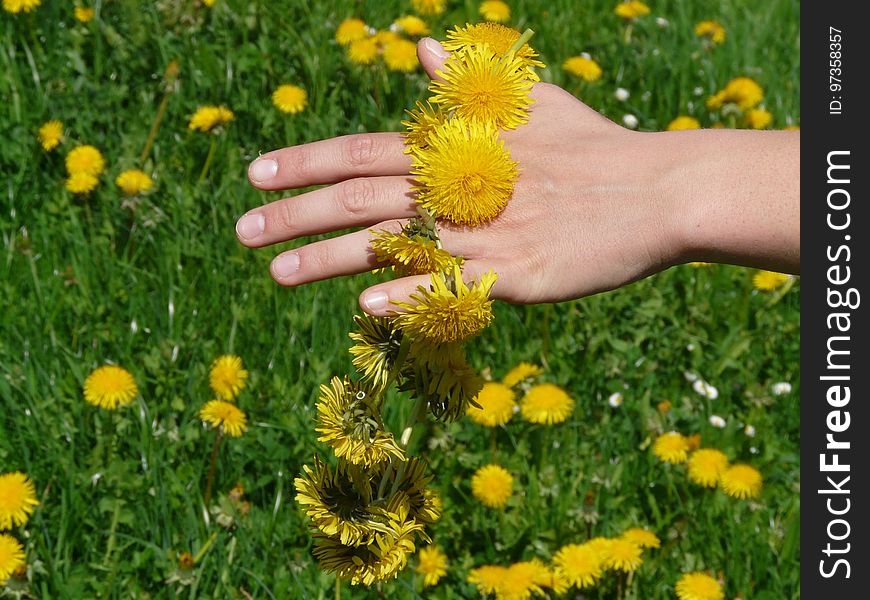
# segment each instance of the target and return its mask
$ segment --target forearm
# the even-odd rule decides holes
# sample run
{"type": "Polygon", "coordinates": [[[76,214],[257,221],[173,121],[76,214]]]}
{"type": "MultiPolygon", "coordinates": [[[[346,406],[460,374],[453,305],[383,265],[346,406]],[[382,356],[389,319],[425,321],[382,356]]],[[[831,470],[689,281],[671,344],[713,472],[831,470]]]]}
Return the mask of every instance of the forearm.
{"type": "Polygon", "coordinates": [[[730,263],[792,273],[800,272],[800,155],[799,132],[766,132],[723,130],[700,130],[650,134],[657,155],[662,162],[661,181],[663,193],[671,196],[677,208],[671,222],[679,260],[730,263]]]}

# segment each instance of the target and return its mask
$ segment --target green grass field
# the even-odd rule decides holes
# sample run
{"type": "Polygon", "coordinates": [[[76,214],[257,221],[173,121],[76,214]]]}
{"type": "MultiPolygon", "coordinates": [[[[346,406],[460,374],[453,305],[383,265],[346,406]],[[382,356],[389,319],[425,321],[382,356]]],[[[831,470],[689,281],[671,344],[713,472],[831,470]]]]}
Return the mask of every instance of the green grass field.
{"type": "MultiPolygon", "coordinates": [[[[246,165],[261,151],[346,133],[400,129],[403,110],[425,96],[426,77],[352,65],[332,36],[340,20],[353,15],[380,29],[411,10],[410,1],[254,2],[219,0],[211,10],[195,2],[96,1],[97,17],[85,25],[72,18],[72,3],[45,0],[32,14],[0,14],[0,229],[3,233],[0,266],[0,472],[25,471],[35,484],[40,503],[27,525],[11,532],[26,547],[27,572],[9,582],[9,598],[326,598],[335,596],[335,577],[316,569],[307,521],[294,502],[293,478],[327,448],[315,441],[313,408],[320,383],[353,370],[347,350],[358,293],[382,276],[367,275],[284,289],[268,278],[268,266],[277,249],[246,250],[235,240],[234,223],[245,210],[282,196],[257,192],[246,183],[246,165]],[[203,494],[214,434],[197,417],[202,404],[212,398],[207,376],[212,360],[225,352],[240,355],[252,374],[238,404],[248,413],[249,431],[221,448],[215,482],[216,512],[205,517],[203,494]],[[134,209],[124,207],[114,177],[137,164],[163,94],[162,73],[173,59],[181,72],[145,167],[156,186],[134,209]],[[132,371],[141,392],[131,407],[103,412],[83,401],[82,382],[94,368],[110,361],[132,371]],[[106,156],[107,169],[96,192],[81,198],[64,190],[64,154],[78,144],[93,144],[106,156]],[[201,104],[225,104],[237,115],[217,139],[210,171],[200,180],[211,137],[186,130],[189,117],[201,104]],[[287,116],[273,108],[269,95],[282,82],[304,86],[311,102],[301,115],[287,116]],[[67,140],[54,152],[43,152],[35,132],[49,118],[64,121],[67,140]],[[226,496],[239,482],[251,509],[242,515],[226,496]],[[179,572],[178,554],[200,554],[192,572],[179,572]]],[[[408,570],[380,589],[342,586],[343,598],[478,598],[466,576],[475,566],[549,557],[562,545],[643,525],[663,540],[627,583],[610,574],[582,598],[672,599],[679,574],[696,569],[722,575],[727,599],[768,600],[799,598],[799,282],[771,294],[752,289],[752,270],[716,264],[708,268],[680,266],[615,292],[557,305],[496,306],[496,324],[468,346],[472,365],[497,379],[520,360],[546,365],[545,380],[563,386],[577,402],[569,421],[549,428],[527,424],[518,417],[494,435],[467,419],[448,425],[432,423],[410,443],[412,452],[428,458],[446,513],[429,531],[451,561],[445,579],[425,591],[411,559],[408,570]],[[758,469],[765,479],[761,498],[744,502],[689,484],[683,467],[660,463],[648,448],[659,432],[700,433],[702,442],[758,469]],[[515,490],[504,512],[486,509],[471,496],[470,474],[494,458],[514,474],[515,490]],[[717,400],[695,394],[685,372],[696,372],[719,389],[717,400]],[[791,381],[793,392],[775,397],[771,384],[791,381]],[[618,390],[625,402],[613,409],[606,398],[618,390]],[[727,421],[725,429],[710,426],[714,413],[727,421]],[[655,407],[664,398],[673,404],[665,415],[655,407]]],[[[569,90],[616,121],[632,112],[643,130],[661,130],[677,115],[695,115],[705,127],[716,123],[703,101],[735,76],[749,75],[763,86],[775,129],[799,123],[799,2],[652,0],[652,14],[634,23],[630,44],[610,0],[510,0],[513,28],[537,30],[532,43],[548,66],[540,76],[569,90]],[[586,51],[603,66],[601,81],[583,84],[560,69],[563,59],[586,51]],[[718,19],[728,31],[725,43],[708,51],[692,31],[701,19],[718,19]],[[617,86],[630,90],[627,102],[613,97],[617,86]]],[[[430,20],[436,38],[454,24],[479,21],[477,0],[452,0],[445,14],[430,20]]],[[[385,416],[395,432],[412,405],[397,395],[385,416]]]]}

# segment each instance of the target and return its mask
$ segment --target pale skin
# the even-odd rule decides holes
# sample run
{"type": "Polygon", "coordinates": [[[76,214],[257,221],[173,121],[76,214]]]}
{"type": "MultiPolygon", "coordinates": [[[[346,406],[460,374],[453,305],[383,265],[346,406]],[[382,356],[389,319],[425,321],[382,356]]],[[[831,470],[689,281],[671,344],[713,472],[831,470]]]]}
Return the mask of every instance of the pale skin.
{"type": "MultiPolygon", "coordinates": [[[[512,198],[503,212],[490,223],[472,229],[440,223],[440,235],[445,249],[466,259],[463,271],[466,282],[491,269],[500,275],[491,296],[514,303],[560,302],[616,288],[667,268],[688,261],[722,262],[797,274],[800,268],[799,131],[710,130],[650,133],[633,132],[613,123],[557,86],[538,82],[533,89],[529,122],[501,135],[521,170],[512,198]]],[[[409,172],[411,164],[400,133],[376,133],[340,137],[268,152],[250,164],[249,179],[260,190],[287,190],[326,183],[327,187],[255,208],[238,220],[236,231],[241,244],[254,248],[349,228],[360,228],[356,232],[304,245],[277,255],[269,270],[280,285],[292,287],[334,277],[365,272],[379,266],[370,248],[371,230],[399,230],[416,212],[409,172]]],[[[428,275],[395,279],[369,288],[360,294],[360,308],[375,316],[388,315],[420,285],[428,285],[428,275]]],[[[439,43],[427,38],[418,44],[418,57],[432,78],[448,56],[439,43]]]]}

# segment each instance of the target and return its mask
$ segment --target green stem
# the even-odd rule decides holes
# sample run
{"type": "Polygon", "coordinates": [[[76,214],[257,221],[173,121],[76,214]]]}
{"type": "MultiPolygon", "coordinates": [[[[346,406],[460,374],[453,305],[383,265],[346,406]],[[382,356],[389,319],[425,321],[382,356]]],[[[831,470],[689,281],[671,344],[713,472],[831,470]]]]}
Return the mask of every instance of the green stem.
{"type": "Polygon", "coordinates": [[[508,50],[504,55],[506,59],[512,58],[514,54],[520,50],[535,34],[535,31],[529,28],[527,28],[508,50]]]}
{"type": "Polygon", "coordinates": [[[163,96],[154,120],[144,147],[139,159],[139,163],[140,167],[144,167],[144,164],[149,155],[158,131],[161,124],[167,108],[170,93],[168,92],[163,96]]]}
{"type": "Polygon", "coordinates": [[[207,157],[202,170],[197,181],[198,185],[202,183],[206,177],[214,157],[217,141],[217,135],[212,135],[212,139],[210,145],[207,157]]]}
{"type": "Polygon", "coordinates": [[[109,538],[104,559],[104,563],[108,566],[110,560],[115,548],[116,540],[116,533],[119,522],[121,507],[121,498],[116,498],[111,524],[110,525],[109,538]]]}
{"type": "Polygon", "coordinates": [[[335,600],[340,600],[341,596],[341,581],[337,574],[336,576],[335,593],[335,600]]]}
{"type": "Polygon", "coordinates": [[[216,462],[219,449],[222,439],[223,439],[222,430],[218,428],[216,434],[210,458],[210,464],[207,477],[207,482],[204,497],[204,503],[207,511],[212,494],[214,478],[216,467],[216,462]]]}
{"type": "Polygon", "coordinates": [[[216,539],[218,535],[218,531],[216,529],[210,536],[205,543],[193,558],[193,563],[196,564],[200,562],[208,550],[212,545],[216,539]]]}

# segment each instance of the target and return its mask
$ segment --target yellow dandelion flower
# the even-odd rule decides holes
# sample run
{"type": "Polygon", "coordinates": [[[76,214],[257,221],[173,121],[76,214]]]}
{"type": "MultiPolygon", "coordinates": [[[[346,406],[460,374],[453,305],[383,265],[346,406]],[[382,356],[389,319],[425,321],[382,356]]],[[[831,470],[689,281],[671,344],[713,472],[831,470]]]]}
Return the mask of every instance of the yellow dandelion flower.
{"type": "Polygon", "coordinates": [[[623,532],[620,537],[633,543],[642,548],[659,548],[661,544],[660,539],[652,532],[644,528],[630,528],[623,532]]]}
{"type": "Polygon", "coordinates": [[[608,557],[611,544],[613,540],[610,538],[599,536],[591,539],[584,543],[584,545],[589,547],[599,558],[602,562],[608,557]]]}
{"type": "Polygon", "coordinates": [[[510,370],[502,379],[502,383],[509,387],[513,387],[524,381],[537,377],[543,373],[543,369],[539,366],[524,362],[521,362],[510,370]]]}
{"type": "Polygon", "coordinates": [[[713,488],[717,486],[722,474],[728,466],[729,461],[726,455],[717,449],[705,448],[694,451],[690,456],[688,460],[688,474],[691,481],[696,484],[705,487],[713,488]]]}
{"type": "Polygon", "coordinates": [[[355,546],[344,545],[339,541],[321,534],[315,534],[313,553],[322,568],[355,585],[361,584],[368,586],[396,578],[399,572],[403,570],[407,564],[408,558],[415,550],[414,539],[415,532],[419,529],[419,525],[412,522],[405,522],[398,527],[397,535],[378,536],[376,540],[370,544],[355,546]]]}
{"type": "Polygon", "coordinates": [[[394,270],[399,276],[430,274],[430,273],[450,271],[457,261],[449,252],[438,247],[435,241],[421,236],[409,236],[403,233],[395,234],[385,230],[373,233],[371,245],[379,262],[391,264],[394,270]]]}
{"type": "Polygon", "coordinates": [[[483,382],[472,367],[468,364],[460,345],[455,343],[432,344],[424,339],[418,342],[412,343],[409,355],[413,362],[413,368],[408,372],[402,372],[406,380],[403,389],[413,390],[416,395],[427,399],[429,412],[438,420],[453,421],[465,415],[469,404],[482,388],[483,382]]]}
{"type": "Polygon", "coordinates": [[[340,23],[335,32],[335,40],[342,45],[348,45],[354,42],[365,38],[369,35],[366,24],[363,20],[356,18],[347,18],[340,23]]]}
{"type": "Polygon", "coordinates": [[[513,478],[507,470],[498,465],[490,464],[478,469],[472,477],[471,484],[473,496],[486,506],[492,508],[501,508],[505,506],[512,493],[513,483],[513,478]]]}
{"type": "Polygon", "coordinates": [[[414,303],[396,302],[396,306],[402,308],[405,312],[397,313],[395,318],[397,326],[413,338],[431,344],[438,344],[462,341],[479,334],[493,320],[492,302],[489,298],[489,293],[497,278],[494,272],[484,273],[478,282],[469,287],[462,279],[458,265],[453,272],[456,289],[455,293],[449,288],[444,275],[439,273],[431,275],[431,290],[418,286],[418,293],[410,296],[414,303]]]}
{"type": "Polygon", "coordinates": [[[544,591],[539,583],[542,578],[542,572],[546,572],[546,567],[538,560],[532,560],[515,563],[508,567],[496,590],[496,600],[528,600],[533,595],[543,595],[544,591]]]}
{"type": "Polygon", "coordinates": [[[676,464],[683,463],[688,459],[689,443],[686,437],[677,432],[671,431],[658,436],[655,441],[652,448],[653,452],[661,461],[676,464]]]}
{"type": "Polygon", "coordinates": [[[637,0],[627,0],[629,1],[621,2],[615,6],[614,12],[616,15],[624,19],[634,19],[638,17],[646,15],[650,13],[650,8],[644,3],[637,0]]]}
{"type": "Polygon", "coordinates": [[[25,565],[25,557],[22,545],[12,536],[4,533],[0,533],[0,586],[3,586],[12,575],[21,567],[25,565]]]}
{"type": "Polygon", "coordinates": [[[657,409],[660,413],[664,414],[668,413],[671,409],[672,405],[671,401],[667,400],[661,400],[657,405],[657,409]]]}
{"type": "Polygon", "coordinates": [[[33,482],[23,473],[17,472],[0,474],[0,530],[8,530],[26,523],[35,506],[39,504],[36,498],[36,494],[33,482]]]}
{"type": "Polygon", "coordinates": [[[65,161],[66,168],[69,174],[84,173],[97,177],[102,174],[105,168],[105,159],[99,150],[91,145],[80,145],[70,151],[67,155],[65,161]]]}
{"type": "Polygon", "coordinates": [[[3,0],[2,3],[5,11],[12,14],[17,14],[21,12],[30,13],[41,4],[41,0],[3,0]]]}
{"type": "Polygon", "coordinates": [[[216,4],[216,0],[202,0],[204,5],[209,8],[211,8],[216,4]]]}
{"type": "Polygon", "coordinates": [[[701,129],[700,122],[693,117],[687,116],[678,116],[669,123],[666,129],[669,131],[701,129]]]}
{"type": "Polygon", "coordinates": [[[484,565],[471,570],[467,578],[468,582],[476,586],[481,594],[495,594],[500,584],[507,572],[507,568],[502,566],[494,565],[484,565]]]}
{"type": "Polygon", "coordinates": [[[528,109],[533,101],[529,94],[532,84],[522,63],[516,56],[502,57],[486,46],[473,46],[455,52],[445,61],[443,69],[437,71],[442,80],[432,80],[429,87],[433,95],[429,102],[441,105],[467,121],[479,121],[503,129],[512,129],[528,121],[528,109]]]}
{"type": "Polygon", "coordinates": [[[419,14],[424,16],[441,15],[445,10],[446,0],[410,0],[415,11],[419,14]]]}
{"type": "Polygon", "coordinates": [[[531,423],[550,425],[564,422],[573,413],[574,401],[560,386],[548,383],[534,385],[525,395],[520,404],[521,413],[526,420],[531,423]]]}
{"type": "Polygon", "coordinates": [[[753,129],[763,129],[769,126],[773,122],[773,117],[771,113],[764,109],[752,109],[746,112],[745,117],[748,126],[753,129]]]}
{"type": "Polygon", "coordinates": [[[399,18],[394,22],[397,27],[408,35],[413,37],[427,35],[431,32],[429,26],[419,17],[412,15],[408,15],[399,18]]]}
{"type": "Polygon", "coordinates": [[[460,225],[476,226],[491,220],[500,214],[511,196],[518,173],[517,163],[513,161],[493,125],[476,122],[469,123],[454,117],[435,127],[429,134],[427,148],[411,147],[412,172],[419,184],[415,188],[418,194],[417,201],[434,215],[460,225]]]}
{"type": "Polygon", "coordinates": [[[560,596],[564,595],[572,585],[559,569],[543,567],[538,576],[536,583],[542,587],[548,588],[552,589],[555,595],[560,596]]]}
{"type": "Polygon", "coordinates": [[[480,4],[479,13],[486,21],[502,23],[509,21],[511,16],[511,11],[509,5],[500,0],[485,0],[480,4]]]}
{"type": "Polygon", "coordinates": [[[302,88],[295,85],[286,84],[278,87],[272,94],[272,101],[275,107],[282,112],[290,114],[297,114],[301,112],[306,108],[308,99],[306,91],[302,88]]]}
{"type": "Polygon", "coordinates": [[[383,55],[384,61],[388,68],[393,71],[406,72],[413,72],[418,67],[419,63],[417,56],[415,43],[404,39],[398,39],[384,44],[383,55]]]}
{"type": "Polygon", "coordinates": [[[707,107],[714,110],[720,108],[726,104],[735,104],[740,110],[745,111],[755,107],[763,100],[764,96],[763,90],[759,84],[750,78],[746,77],[737,77],[728,82],[723,90],[719,91],[707,100],[707,107]]]}
{"type": "MultiPolygon", "coordinates": [[[[447,38],[443,43],[443,47],[450,52],[460,52],[469,47],[486,46],[500,58],[506,54],[520,37],[521,33],[517,30],[500,24],[488,22],[477,24],[467,24],[464,28],[458,25],[455,29],[447,31],[447,38]]],[[[533,81],[539,81],[539,77],[535,74],[534,67],[544,68],[544,63],[539,60],[537,52],[528,44],[524,44],[514,55],[526,71],[526,76],[533,81]]]]}
{"type": "Polygon", "coordinates": [[[721,586],[717,580],[707,574],[700,572],[684,573],[677,582],[675,588],[676,593],[679,600],[724,600],[725,596],[721,586]]]}
{"type": "Polygon", "coordinates": [[[97,177],[88,173],[81,172],[77,172],[70,175],[65,182],[65,188],[70,192],[76,194],[84,194],[89,193],[95,189],[99,183],[99,181],[97,177]]]}
{"type": "Polygon", "coordinates": [[[367,65],[374,63],[379,54],[379,48],[377,43],[374,38],[368,37],[351,42],[348,46],[347,53],[349,59],[356,64],[367,65]]]}
{"type": "Polygon", "coordinates": [[[76,20],[82,23],[88,23],[93,19],[95,15],[95,11],[93,8],[89,7],[76,6],[74,9],[74,16],[76,20]]]}
{"type": "Polygon", "coordinates": [[[319,434],[318,441],[324,442],[333,449],[337,457],[342,458],[353,464],[361,464],[367,467],[391,459],[405,460],[404,452],[396,443],[392,433],[385,431],[380,415],[377,398],[364,388],[351,382],[346,376],[344,380],[334,376],[329,385],[320,385],[320,395],[316,406],[318,426],[314,430],[319,434]]]}
{"type": "Polygon", "coordinates": [[[574,56],[565,60],[563,64],[563,69],[568,72],[586,81],[591,82],[600,79],[602,74],[602,70],[598,63],[593,59],[582,56],[574,56]]]}
{"type": "Polygon", "coordinates": [[[595,585],[602,575],[602,560],[598,552],[588,544],[569,544],[559,549],[553,557],[552,561],[557,573],[566,581],[580,590],[595,585]]]}
{"type": "Polygon", "coordinates": [[[116,185],[128,196],[134,196],[148,191],[153,187],[153,183],[151,177],[143,171],[136,169],[127,170],[118,175],[115,181],[116,185]]]}
{"type": "Polygon", "coordinates": [[[209,376],[209,383],[211,388],[220,399],[230,401],[236,398],[245,387],[249,372],[243,368],[242,358],[234,355],[223,355],[214,360],[211,366],[209,376]]]}
{"type": "Polygon", "coordinates": [[[423,576],[423,583],[426,587],[436,585],[441,578],[446,575],[447,571],[448,561],[446,555],[436,546],[428,546],[419,550],[418,557],[418,562],[415,571],[423,576]]]}
{"type": "Polygon", "coordinates": [[[50,120],[43,124],[38,131],[38,139],[43,149],[47,152],[52,150],[60,144],[63,138],[63,125],[61,121],[57,120],[50,120]]]}
{"type": "Polygon", "coordinates": [[[411,119],[400,122],[408,129],[404,134],[405,142],[409,147],[405,149],[406,154],[411,152],[411,146],[415,146],[419,148],[424,148],[428,147],[428,138],[431,132],[437,127],[445,122],[448,118],[448,113],[440,108],[434,107],[427,101],[424,105],[421,101],[416,101],[417,109],[406,110],[411,119]]]}
{"type": "Polygon", "coordinates": [[[760,472],[748,465],[742,464],[736,464],[723,471],[720,478],[720,488],[728,495],[740,499],[756,498],[760,495],[763,481],[760,472]]]}
{"type": "Polygon", "coordinates": [[[199,414],[200,419],[204,422],[222,430],[223,433],[232,437],[240,437],[247,429],[247,421],[245,413],[232,403],[220,400],[211,400],[204,405],[199,414]]]}
{"type": "Polygon", "coordinates": [[[467,409],[467,415],[478,424],[488,427],[495,427],[506,424],[512,418],[516,404],[514,393],[511,388],[503,384],[494,382],[487,382],[474,400],[480,407],[469,405],[467,409]]]}
{"type": "Polygon", "coordinates": [[[396,32],[388,29],[377,30],[372,37],[382,52],[385,46],[393,42],[404,39],[396,32]]]}
{"type": "Polygon", "coordinates": [[[109,410],[114,410],[120,406],[130,405],[138,392],[135,380],[130,372],[121,367],[113,365],[104,365],[93,371],[86,379],[84,383],[84,398],[89,404],[109,410]]]}
{"type": "Polygon", "coordinates": [[[399,356],[402,337],[402,333],[393,323],[392,318],[380,317],[372,317],[367,315],[357,316],[353,318],[360,330],[349,333],[349,337],[355,342],[349,351],[353,357],[352,361],[356,369],[362,376],[363,380],[369,382],[373,389],[380,390],[385,386],[399,356]]]}
{"type": "Polygon", "coordinates": [[[764,270],[759,270],[753,277],[752,281],[755,288],[761,291],[772,291],[782,286],[788,281],[790,276],[786,274],[764,270]]]}
{"type": "Polygon", "coordinates": [[[726,30],[720,23],[714,20],[705,20],[696,24],[694,31],[696,36],[700,37],[704,37],[716,44],[720,44],[724,42],[726,38],[726,30]]]}
{"type": "Polygon", "coordinates": [[[188,124],[188,129],[194,131],[208,132],[219,126],[234,120],[234,115],[231,110],[223,106],[216,106],[208,105],[199,107],[191,117],[188,124]]]}
{"type": "Polygon", "coordinates": [[[642,563],[642,548],[634,542],[624,538],[611,539],[608,549],[608,552],[603,564],[606,569],[619,570],[627,573],[638,569],[642,563]]]}

